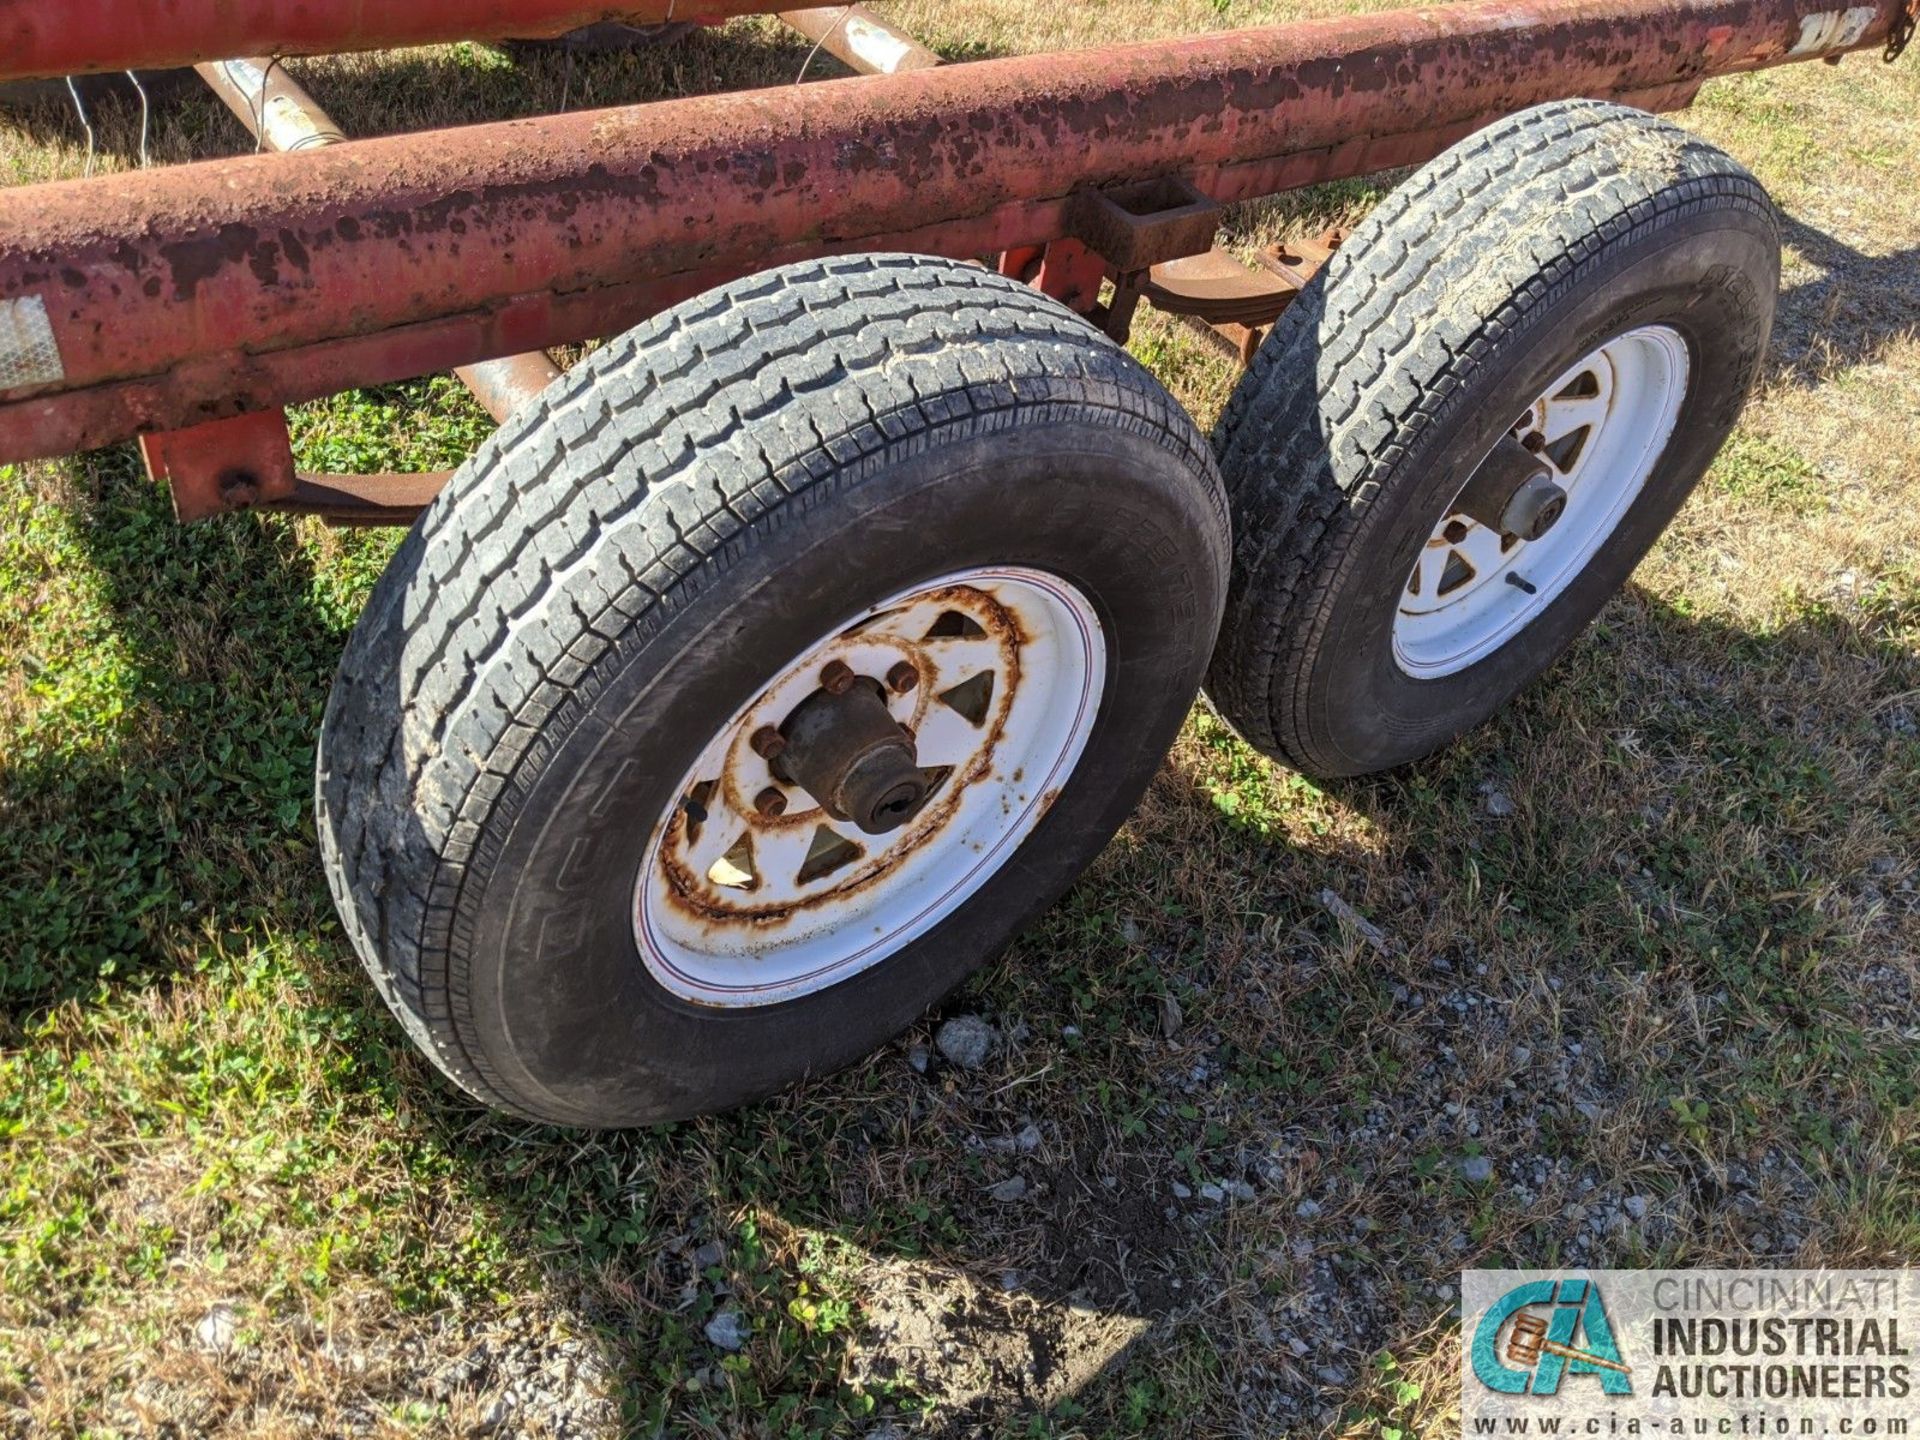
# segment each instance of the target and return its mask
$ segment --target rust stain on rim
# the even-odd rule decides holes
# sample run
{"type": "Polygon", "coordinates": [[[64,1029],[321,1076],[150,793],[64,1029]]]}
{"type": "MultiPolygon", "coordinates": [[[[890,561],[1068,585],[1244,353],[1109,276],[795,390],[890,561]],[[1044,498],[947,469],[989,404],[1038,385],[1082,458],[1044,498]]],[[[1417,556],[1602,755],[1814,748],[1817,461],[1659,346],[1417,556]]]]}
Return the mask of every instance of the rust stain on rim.
{"type": "MultiPolygon", "coordinates": [[[[659,846],[659,860],[668,881],[665,899],[684,917],[708,933],[720,933],[743,925],[770,931],[798,917],[873,891],[956,817],[969,788],[992,774],[994,752],[1003,734],[1020,681],[1020,653],[1030,640],[1016,615],[992,595],[972,586],[954,585],[913,595],[911,604],[939,604],[967,615],[996,641],[1001,655],[993,711],[981,727],[981,739],[966,770],[957,769],[909,824],[900,842],[883,847],[880,864],[864,864],[844,881],[816,895],[785,904],[741,907],[717,903],[700,892],[714,883],[687,867],[677,851],[687,842],[690,817],[684,806],[677,806],[659,846]]],[[[769,822],[736,810],[751,830],[807,830],[829,822],[818,804],[806,810],[791,810],[769,822]]],[[[727,788],[729,804],[746,789],[730,765],[762,718],[751,714],[735,728],[721,782],[727,788]]],[[[942,703],[931,684],[922,684],[915,714],[915,730],[933,705],[942,703]]],[[[832,647],[858,637],[858,627],[805,658],[809,669],[834,653],[832,647]]],[[[855,865],[866,861],[868,847],[835,829],[836,835],[863,851],[855,865]]]]}

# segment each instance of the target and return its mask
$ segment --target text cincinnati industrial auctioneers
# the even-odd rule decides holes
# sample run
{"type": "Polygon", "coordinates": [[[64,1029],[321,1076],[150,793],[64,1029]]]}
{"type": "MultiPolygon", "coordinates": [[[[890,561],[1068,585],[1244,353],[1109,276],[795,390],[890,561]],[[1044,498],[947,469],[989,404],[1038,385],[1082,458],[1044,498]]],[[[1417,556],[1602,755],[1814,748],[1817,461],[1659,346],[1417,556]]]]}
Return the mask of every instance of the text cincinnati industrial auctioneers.
{"type": "Polygon", "coordinates": [[[1647,1388],[1649,1396],[1725,1399],[1899,1400],[1911,1391],[1910,1350],[1902,1337],[1898,1314],[1899,1283],[1891,1278],[1794,1277],[1746,1274],[1729,1277],[1670,1275],[1653,1286],[1652,1356],[1658,1361],[1647,1388]],[[1780,1313],[1829,1309],[1877,1311],[1859,1316],[1780,1313]],[[1709,1315],[1670,1313],[1701,1310],[1723,1312],[1709,1315]]]}

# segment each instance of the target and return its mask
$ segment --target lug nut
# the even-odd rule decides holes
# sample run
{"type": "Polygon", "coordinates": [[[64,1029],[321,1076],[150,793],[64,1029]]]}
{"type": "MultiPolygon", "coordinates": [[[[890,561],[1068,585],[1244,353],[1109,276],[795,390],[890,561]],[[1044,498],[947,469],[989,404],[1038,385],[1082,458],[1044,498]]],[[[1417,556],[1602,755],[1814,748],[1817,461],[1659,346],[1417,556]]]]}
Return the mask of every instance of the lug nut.
{"type": "Polygon", "coordinates": [[[843,661],[836,660],[828,663],[823,669],[821,676],[821,687],[830,695],[842,695],[852,688],[857,678],[855,672],[843,661]]]}
{"type": "Polygon", "coordinates": [[[755,810],[763,819],[775,819],[785,814],[788,804],[787,796],[779,788],[767,787],[755,799],[755,810]]]}
{"type": "Polygon", "coordinates": [[[904,694],[916,688],[920,682],[920,676],[916,667],[910,662],[904,660],[897,663],[889,670],[887,678],[889,686],[895,693],[904,694]]]}
{"type": "Polygon", "coordinates": [[[754,732],[750,740],[751,748],[764,759],[771,761],[779,756],[786,748],[787,742],[778,729],[772,726],[763,726],[754,732]]]}

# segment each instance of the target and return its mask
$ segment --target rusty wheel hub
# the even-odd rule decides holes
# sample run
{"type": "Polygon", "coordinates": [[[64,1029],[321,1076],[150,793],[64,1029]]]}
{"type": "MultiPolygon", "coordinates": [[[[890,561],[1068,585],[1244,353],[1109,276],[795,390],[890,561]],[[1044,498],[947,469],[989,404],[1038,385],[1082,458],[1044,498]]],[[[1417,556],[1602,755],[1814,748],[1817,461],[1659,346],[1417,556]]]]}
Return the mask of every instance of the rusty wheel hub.
{"type": "Polygon", "coordinates": [[[1070,584],[1042,572],[1006,567],[965,572],[889,598],[799,655],[721,729],[683,780],[674,809],[656,825],[635,896],[636,938],[649,969],[664,986],[697,1004],[766,1005],[826,987],[879,961],[932,928],[986,883],[1043,817],[1078,760],[1099,705],[1106,665],[1104,637],[1090,603],[1070,584]]]}
{"type": "Polygon", "coordinates": [[[781,731],[786,743],[773,766],[775,776],[800,787],[834,821],[850,821],[868,835],[882,836],[902,827],[917,813],[931,792],[927,774],[918,764],[911,734],[890,714],[885,690],[877,681],[855,676],[842,663],[832,679],[846,679],[837,691],[824,686],[800,704],[781,731]]]}

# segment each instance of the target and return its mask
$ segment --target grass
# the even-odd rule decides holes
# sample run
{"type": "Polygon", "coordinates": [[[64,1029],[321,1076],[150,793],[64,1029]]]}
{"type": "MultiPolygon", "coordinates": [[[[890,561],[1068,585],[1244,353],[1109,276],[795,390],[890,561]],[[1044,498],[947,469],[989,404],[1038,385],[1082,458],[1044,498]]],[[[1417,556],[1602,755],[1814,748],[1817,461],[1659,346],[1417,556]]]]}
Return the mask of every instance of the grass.
{"type": "MultiPolygon", "coordinates": [[[[1920,71],[1861,58],[1714,83],[1684,120],[1755,167],[1785,206],[1792,249],[1770,376],[1716,470],[1637,578],[1549,680],[1443,757],[1394,775],[1322,788],[1261,759],[1199,708],[1144,805],[1075,891],[945,1009],[988,1015],[1007,1040],[985,1072],[912,1064],[931,1023],[851,1071],[745,1112],[656,1132],[588,1138],[480,1114],[430,1074],[366,986],[330,912],[307,811],[313,730],[344,638],[393,541],[256,515],[181,530],[127,451],[0,472],[0,1430],[11,1434],[549,1434],[1062,1436],[1440,1433],[1456,1405],[1455,1271],[1467,1264],[1903,1263],[1920,1247],[1914,1009],[1920,922],[1920,224],[1911,207],[1920,71]],[[751,1333],[728,1355],[703,1330],[726,1310],[751,1333]]],[[[338,116],[362,133],[791,78],[806,51],[749,21],[656,55],[516,64],[475,45],[295,66],[338,116]]],[[[340,397],[294,414],[302,462],[317,469],[431,469],[458,461],[487,422],[441,379],[340,397]]],[[[1223,25],[1342,7],[1191,3],[1056,7],[910,2],[894,13],[953,57],[1223,25]]],[[[1175,327],[1149,322],[1136,348],[1207,422],[1233,373],[1175,327]]],[[[20,184],[84,167],[77,127],[56,113],[0,126],[0,174],[20,184]]],[[[189,91],[156,106],[155,163],[240,149],[230,119],[189,91]]],[[[1362,213],[1378,187],[1349,184],[1248,212],[1243,240],[1362,213]]],[[[138,141],[131,109],[101,108],[99,169],[124,168],[138,141]]]]}

